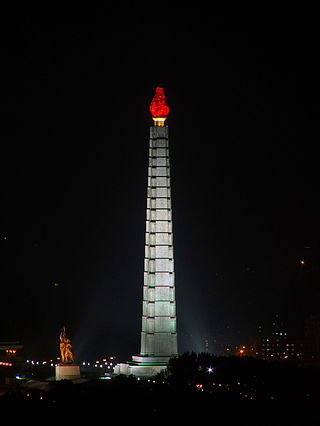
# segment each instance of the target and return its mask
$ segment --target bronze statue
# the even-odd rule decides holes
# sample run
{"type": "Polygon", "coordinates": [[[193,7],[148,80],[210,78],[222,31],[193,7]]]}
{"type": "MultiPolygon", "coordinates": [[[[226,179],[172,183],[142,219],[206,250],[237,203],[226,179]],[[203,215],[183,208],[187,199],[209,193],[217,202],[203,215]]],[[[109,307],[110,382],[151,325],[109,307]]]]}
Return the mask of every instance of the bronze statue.
{"type": "Polygon", "coordinates": [[[74,363],[74,355],[72,349],[71,340],[66,337],[66,332],[65,327],[62,327],[60,334],[60,343],[61,363],[64,364],[69,364],[74,363]]]}

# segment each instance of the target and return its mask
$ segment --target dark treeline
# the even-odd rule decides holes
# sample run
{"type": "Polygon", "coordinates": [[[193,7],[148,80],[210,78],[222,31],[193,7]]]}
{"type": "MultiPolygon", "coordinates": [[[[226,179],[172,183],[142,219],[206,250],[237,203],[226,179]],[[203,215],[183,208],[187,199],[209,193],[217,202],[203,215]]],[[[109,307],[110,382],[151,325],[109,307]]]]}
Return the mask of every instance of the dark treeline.
{"type": "Polygon", "coordinates": [[[319,382],[320,378],[320,369],[303,368],[291,363],[286,360],[269,362],[260,359],[248,357],[218,357],[208,353],[196,353],[185,353],[176,358],[171,359],[168,367],[167,380],[173,384],[190,387],[201,383],[204,390],[210,392],[216,386],[239,393],[253,399],[272,399],[280,401],[307,400],[319,400],[320,394],[319,382]]]}
{"type": "Polygon", "coordinates": [[[220,421],[224,424],[291,425],[299,424],[314,425],[320,424],[320,416],[318,406],[320,398],[319,383],[320,371],[302,368],[285,363],[271,362],[245,357],[219,357],[206,353],[186,353],[170,360],[167,370],[148,380],[140,380],[132,376],[127,377],[122,375],[116,376],[109,380],[100,380],[96,377],[76,384],[69,381],[48,381],[45,387],[26,387],[20,383],[16,388],[0,397],[0,409],[4,412],[8,411],[24,418],[30,415],[45,419],[49,414],[51,419],[77,420],[88,414],[99,420],[108,419],[116,415],[117,421],[126,420],[132,421],[145,418],[150,422],[154,420],[181,421],[200,421],[213,422],[220,421]]]}

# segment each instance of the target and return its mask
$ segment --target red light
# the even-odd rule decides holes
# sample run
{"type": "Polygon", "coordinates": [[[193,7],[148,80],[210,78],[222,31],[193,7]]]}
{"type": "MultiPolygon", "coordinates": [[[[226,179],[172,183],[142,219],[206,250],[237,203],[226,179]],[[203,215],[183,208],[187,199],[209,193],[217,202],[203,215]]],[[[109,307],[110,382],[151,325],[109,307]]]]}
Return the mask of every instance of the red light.
{"type": "Polygon", "coordinates": [[[166,103],[166,98],[164,94],[164,89],[160,87],[156,87],[156,93],[150,105],[150,111],[153,117],[166,117],[169,113],[169,107],[166,103]]]}

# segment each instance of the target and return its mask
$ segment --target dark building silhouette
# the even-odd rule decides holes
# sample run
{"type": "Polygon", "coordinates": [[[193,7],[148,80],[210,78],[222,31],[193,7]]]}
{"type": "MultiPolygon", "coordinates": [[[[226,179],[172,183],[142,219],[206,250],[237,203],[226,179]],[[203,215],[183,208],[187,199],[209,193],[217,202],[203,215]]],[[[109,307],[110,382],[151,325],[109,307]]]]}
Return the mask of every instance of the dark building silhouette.
{"type": "Polygon", "coordinates": [[[303,364],[306,366],[316,367],[320,367],[320,314],[316,314],[311,316],[305,320],[304,331],[304,343],[303,364]]]}

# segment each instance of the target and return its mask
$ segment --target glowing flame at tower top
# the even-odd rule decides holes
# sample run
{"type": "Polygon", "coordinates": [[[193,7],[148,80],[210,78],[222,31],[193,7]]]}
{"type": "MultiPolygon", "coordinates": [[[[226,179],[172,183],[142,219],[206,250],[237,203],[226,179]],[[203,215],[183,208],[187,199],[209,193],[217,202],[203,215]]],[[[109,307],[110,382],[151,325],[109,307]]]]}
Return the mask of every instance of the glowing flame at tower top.
{"type": "Polygon", "coordinates": [[[159,126],[163,126],[167,116],[168,115],[170,110],[169,107],[166,103],[166,98],[164,93],[164,89],[160,87],[156,87],[156,92],[151,102],[150,107],[150,111],[152,115],[152,117],[154,121],[154,125],[159,126]]]}

